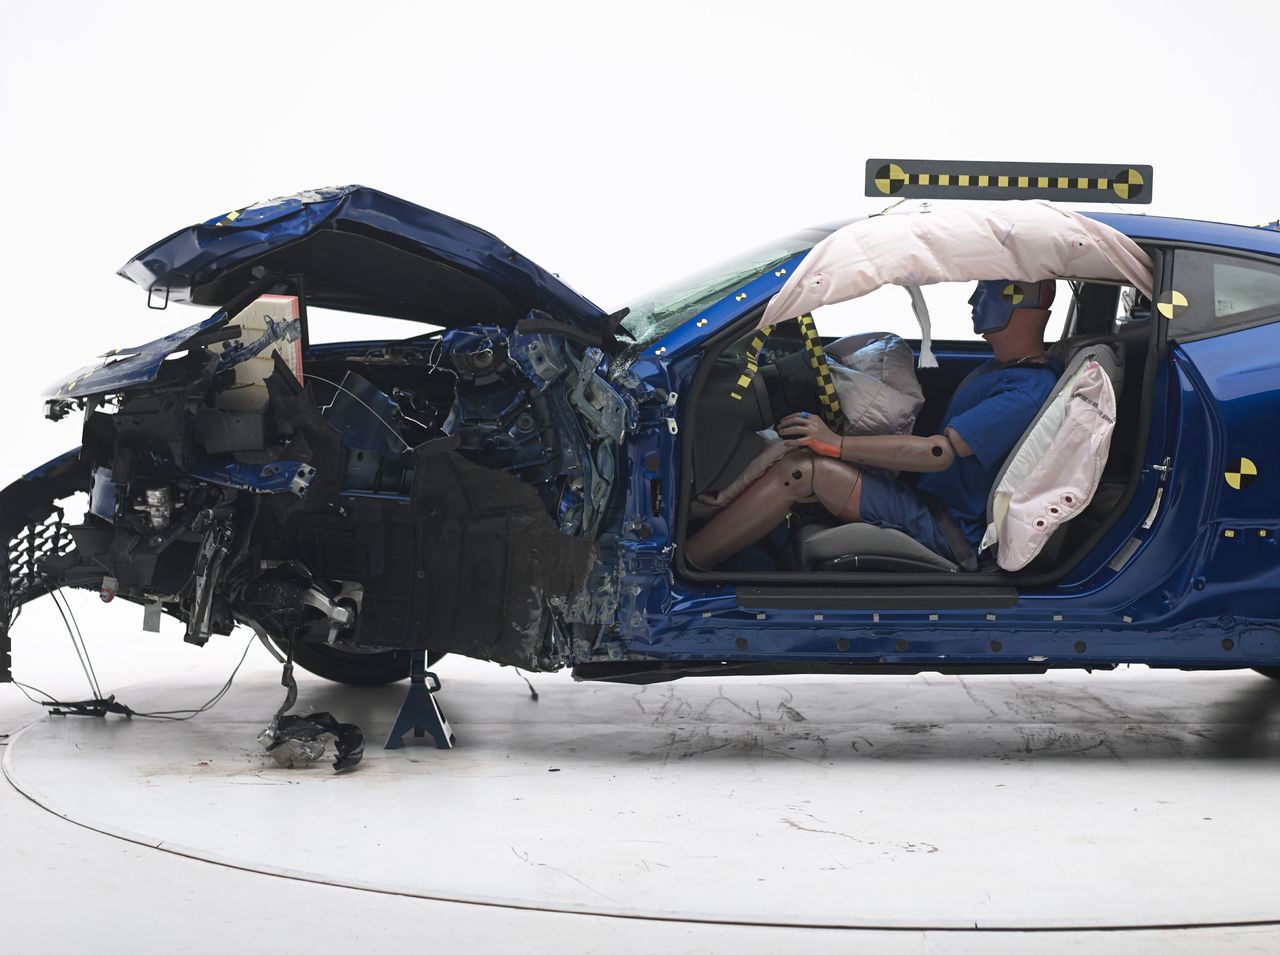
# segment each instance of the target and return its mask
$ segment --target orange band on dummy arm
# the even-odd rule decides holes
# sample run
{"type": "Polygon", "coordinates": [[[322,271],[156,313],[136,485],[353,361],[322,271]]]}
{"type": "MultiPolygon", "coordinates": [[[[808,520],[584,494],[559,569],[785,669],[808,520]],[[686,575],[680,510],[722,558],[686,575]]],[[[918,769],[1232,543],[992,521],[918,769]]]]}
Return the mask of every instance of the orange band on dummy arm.
{"type": "Polygon", "coordinates": [[[906,435],[884,435],[880,436],[846,436],[841,443],[841,459],[848,462],[893,470],[916,472],[933,472],[946,470],[958,456],[949,439],[944,435],[925,437],[906,435]]]}

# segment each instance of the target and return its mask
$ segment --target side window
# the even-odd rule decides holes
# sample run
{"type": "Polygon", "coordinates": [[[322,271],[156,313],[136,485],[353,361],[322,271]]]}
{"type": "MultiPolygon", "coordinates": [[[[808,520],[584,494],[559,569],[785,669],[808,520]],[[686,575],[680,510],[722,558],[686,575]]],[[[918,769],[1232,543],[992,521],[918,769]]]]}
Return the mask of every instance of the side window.
{"type": "Polygon", "coordinates": [[[1177,250],[1174,256],[1173,289],[1161,297],[1158,307],[1162,315],[1169,320],[1169,337],[1182,340],[1207,337],[1242,327],[1280,320],[1280,266],[1248,258],[1190,250],[1177,250]]]}
{"type": "MultiPolygon", "coordinates": [[[[821,336],[833,338],[873,331],[891,332],[909,340],[920,338],[920,332],[907,291],[900,287],[888,284],[858,299],[824,306],[813,312],[821,336]]],[[[969,299],[974,290],[974,281],[942,283],[924,286],[921,290],[930,314],[932,339],[936,341],[979,342],[979,337],[973,332],[969,299]]],[[[1060,281],[1045,336],[1046,342],[1055,342],[1061,336],[1073,291],[1067,281],[1060,281]]]]}
{"type": "Polygon", "coordinates": [[[1151,307],[1150,300],[1131,286],[1107,282],[1072,281],[1068,286],[1074,297],[1067,335],[1113,335],[1150,321],[1151,307]]]}
{"type": "Polygon", "coordinates": [[[1111,330],[1112,334],[1136,325],[1149,325],[1151,319],[1152,309],[1151,300],[1132,286],[1126,286],[1122,288],[1111,330]]]}

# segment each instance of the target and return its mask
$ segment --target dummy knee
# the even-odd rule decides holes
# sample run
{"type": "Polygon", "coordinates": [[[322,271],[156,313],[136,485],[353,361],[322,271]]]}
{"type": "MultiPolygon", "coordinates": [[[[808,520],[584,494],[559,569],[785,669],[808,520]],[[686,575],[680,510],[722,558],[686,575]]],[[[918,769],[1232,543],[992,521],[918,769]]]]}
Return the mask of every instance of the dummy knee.
{"type": "Polygon", "coordinates": [[[813,488],[814,455],[806,449],[796,449],[789,452],[772,465],[765,477],[769,484],[780,494],[795,500],[811,496],[813,488]]]}
{"type": "Polygon", "coordinates": [[[832,514],[846,521],[860,520],[860,500],[859,487],[861,480],[861,473],[858,468],[848,463],[827,457],[814,457],[812,478],[814,493],[819,502],[832,514]]]}

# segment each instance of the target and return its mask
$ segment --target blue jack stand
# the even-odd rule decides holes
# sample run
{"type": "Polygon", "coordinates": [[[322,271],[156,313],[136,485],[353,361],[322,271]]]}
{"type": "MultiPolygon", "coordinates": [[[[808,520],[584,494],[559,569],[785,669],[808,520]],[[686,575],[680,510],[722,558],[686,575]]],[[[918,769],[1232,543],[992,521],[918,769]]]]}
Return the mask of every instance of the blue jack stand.
{"type": "Polygon", "coordinates": [[[403,736],[412,728],[415,738],[422,738],[429,732],[439,749],[452,749],[456,738],[434,695],[441,689],[441,683],[436,674],[426,671],[425,650],[414,650],[411,656],[411,685],[384,747],[386,749],[396,749],[404,745],[403,736]],[[428,686],[425,678],[430,678],[433,685],[428,686]]]}

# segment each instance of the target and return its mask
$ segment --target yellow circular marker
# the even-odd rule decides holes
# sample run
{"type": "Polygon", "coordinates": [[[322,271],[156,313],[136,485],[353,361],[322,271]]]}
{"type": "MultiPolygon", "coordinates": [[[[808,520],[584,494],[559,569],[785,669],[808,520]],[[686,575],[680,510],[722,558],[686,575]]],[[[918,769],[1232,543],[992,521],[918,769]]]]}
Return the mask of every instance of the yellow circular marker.
{"type": "Polygon", "coordinates": [[[1003,288],[1002,293],[1003,298],[1012,305],[1017,306],[1024,300],[1025,296],[1023,288],[1019,285],[1014,283],[1010,283],[1003,288]]]}
{"type": "Polygon", "coordinates": [[[1257,467],[1250,459],[1242,457],[1230,461],[1224,475],[1225,479],[1229,486],[1236,490],[1242,490],[1250,485],[1256,480],[1258,473],[1257,467]]]}
{"type": "Polygon", "coordinates": [[[1159,296],[1157,307],[1160,314],[1168,320],[1174,319],[1178,313],[1189,305],[1188,298],[1177,290],[1168,290],[1159,296]]]}
{"type": "Polygon", "coordinates": [[[893,163],[880,166],[873,179],[878,190],[886,195],[892,195],[899,191],[908,181],[908,176],[900,166],[893,163]]]}
{"type": "Polygon", "coordinates": [[[1125,200],[1136,199],[1142,192],[1145,184],[1142,176],[1136,169],[1128,168],[1121,171],[1112,178],[1111,185],[1113,190],[1119,198],[1125,200]]]}

